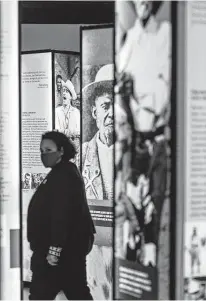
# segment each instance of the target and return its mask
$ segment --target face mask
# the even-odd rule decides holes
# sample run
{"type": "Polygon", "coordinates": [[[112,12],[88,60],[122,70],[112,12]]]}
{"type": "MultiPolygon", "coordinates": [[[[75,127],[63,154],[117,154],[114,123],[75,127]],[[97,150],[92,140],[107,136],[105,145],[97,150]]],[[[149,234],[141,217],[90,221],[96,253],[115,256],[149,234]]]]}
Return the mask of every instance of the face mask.
{"type": "Polygon", "coordinates": [[[41,153],[41,158],[42,162],[45,167],[53,167],[55,166],[57,161],[59,160],[60,156],[58,151],[55,152],[42,154],[41,153]]]}

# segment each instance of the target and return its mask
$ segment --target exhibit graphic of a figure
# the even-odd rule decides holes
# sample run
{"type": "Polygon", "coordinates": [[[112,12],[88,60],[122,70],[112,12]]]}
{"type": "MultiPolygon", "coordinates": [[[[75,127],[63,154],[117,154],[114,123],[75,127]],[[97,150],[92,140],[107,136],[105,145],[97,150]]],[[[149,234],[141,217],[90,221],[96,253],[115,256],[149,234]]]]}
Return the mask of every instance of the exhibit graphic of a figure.
{"type": "Polygon", "coordinates": [[[82,174],[85,182],[86,191],[88,199],[113,200],[113,121],[113,66],[111,63],[100,68],[96,75],[95,81],[83,88],[83,100],[90,102],[92,118],[96,121],[96,125],[98,130],[94,136],[90,141],[83,143],[83,150],[82,148],[83,158],[82,162],[83,170],[82,174]]]}
{"type": "Polygon", "coordinates": [[[202,283],[206,284],[206,259],[205,261],[206,255],[206,233],[204,221],[195,222],[197,221],[193,222],[189,222],[186,224],[186,228],[185,233],[186,233],[184,249],[184,266],[185,282],[188,279],[192,278],[197,280],[202,283]]]}
{"type": "MultiPolygon", "coordinates": [[[[92,127],[94,134],[89,140],[84,142],[82,146],[82,173],[85,184],[87,199],[90,200],[95,200],[97,205],[98,200],[113,200],[113,149],[114,145],[113,136],[113,83],[114,78],[113,71],[113,64],[108,64],[99,67],[94,80],[83,88],[83,100],[89,110],[85,110],[84,115],[85,120],[93,122],[96,130],[96,133],[92,127]]],[[[90,256],[88,256],[88,280],[92,293],[100,299],[108,299],[112,297],[112,249],[110,246],[98,245],[94,245],[90,256]]]]}
{"type": "Polygon", "coordinates": [[[56,123],[55,128],[66,134],[67,136],[72,137],[79,136],[80,134],[80,114],[79,110],[72,106],[71,102],[73,98],[75,100],[77,96],[73,85],[68,79],[66,83],[62,81],[62,88],[63,102],[62,106],[56,108],[55,113],[56,117],[55,119],[56,123]]]}
{"type": "MultiPolygon", "coordinates": [[[[128,30],[119,44],[119,48],[116,55],[116,63],[119,76],[118,83],[119,88],[117,90],[122,100],[118,101],[129,117],[132,130],[132,138],[133,142],[130,146],[131,157],[126,168],[129,174],[127,178],[128,183],[124,188],[123,195],[132,206],[137,218],[138,227],[131,232],[131,221],[127,227],[128,239],[126,246],[125,256],[129,260],[140,262],[146,265],[156,266],[156,250],[158,243],[159,230],[162,208],[166,195],[168,159],[167,133],[169,132],[168,122],[170,117],[170,88],[171,58],[171,24],[167,21],[157,21],[156,14],[160,6],[160,1],[130,1],[136,15],[136,20],[133,27],[128,30]],[[140,254],[139,250],[142,250],[143,258],[140,254]]],[[[122,195],[118,202],[124,204],[122,195]]],[[[127,152],[124,148],[123,154],[127,152]]]]}
{"type": "Polygon", "coordinates": [[[197,273],[200,273],[200,250],[201,244],[200,239],[198,235],[197,229],[194,226],[193,231],[191,238],[191,246],[190,250],[191,260],[191,273],[193,276],[195,267],[196,267],[197,273]]]}
{"type": "Polygon", "coordinates": [[[23,189],[30,189],[31,187],[31,174],[29,173],[25,173],[24,178],[23,185],[23,189]]]}
{"type": "Polygon", "coordinates": [[[69,53],[55,53],[55,63],[56,85],[55,108],[55,129],[64,133],[69,137],[71,141],[74,145],[76,149],[77,153],[74,160],[71,160],[80,168],[80,107],[80,60],[79,55],[68,52],[69,53]]]}
{"type": "Polygon", "coordinates": [[[56,102],[55,106],[57,107],[62,105],[62,77],[59,73],[56,77],[56,102]]]}
{"type": "Polygon", "coordinates": [[[113,60],[113,27],[109,25],[101,26],[82,27],[82,42],[81,47],[82,51],[81,56],[82,65],[81,76],[82,89],[81,93],[82,111],[82,146],[81,159],[82,175],[84,180],[87,198],[96,229],[95,242],[91,253],[87,258],[87,268],[88,282],[92,295],[95,300],[108,300],[112,299],[113,289],[113,275],[112,271],[113,259],[112,236],[113,226],[112,219],[112,215],[114,187],[114,143],[113,134],[114,136],[113,103],[114,69],[113,60]],[[111,216],[107,220],[107,216],[111,216]]]}
{"type": "Polygon", "coordinates": [[[79,58],[76,58],[75,63],[75,67],[73,73],[71,75],[70,79],[73,84],[75,88],[75,90],[77,94],[77,100],[80,101],[80,62],[79,58]]]}

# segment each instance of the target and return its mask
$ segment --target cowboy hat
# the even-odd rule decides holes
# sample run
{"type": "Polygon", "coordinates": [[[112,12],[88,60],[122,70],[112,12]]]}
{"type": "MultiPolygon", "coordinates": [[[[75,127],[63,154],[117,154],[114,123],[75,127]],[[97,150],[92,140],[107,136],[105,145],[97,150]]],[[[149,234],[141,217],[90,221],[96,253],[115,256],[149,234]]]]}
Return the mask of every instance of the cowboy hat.
{"type": "Polygon", "coordinates": [[[77,98],[77,94],[76,94],[74,86],[70,80],[67,80],[65,83],[62,79],[62,88],[64,87],[68,89],[71,94],[73,100],[76,100],[77,98]]]}
{"type": "Polygon", "coordinates": [[[89,84],[87,85],[82,89],[83,99],[87,99],[90,103],[91,99],[93,103],[95,96],[94,94],[94,91],[96,87],[101,87],[105,89],[105,90],[110,89],[112,88],[114,79],[114,68],[113,64],[107,64],[100,68],[96,75],[95,80],[89,84]]]}

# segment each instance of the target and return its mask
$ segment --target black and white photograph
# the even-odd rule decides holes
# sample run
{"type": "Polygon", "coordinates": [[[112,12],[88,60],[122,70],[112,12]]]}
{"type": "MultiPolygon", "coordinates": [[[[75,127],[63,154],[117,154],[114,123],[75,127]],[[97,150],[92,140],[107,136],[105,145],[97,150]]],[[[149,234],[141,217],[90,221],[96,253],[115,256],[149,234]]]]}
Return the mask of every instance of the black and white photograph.
{"type": "Polygon", "coordinates": [[[13,0],[0,2],[0,227],[0,300],[206,300],[206,1],[106,0],[35,1],[13,0]]]}
{"type": "MultiPolygon", "coordinates": [[[[113,62],[113,25],[97,26],[82,27],[81,37],[82,61],[82,76],[81,80],[82,86],[82,174],[85,185],[87,199],[92,212],[99,212],[100,216],[105,214],[105,212],[112,212],[113,204],[114,170],[114,144],[113,137],[114,131],[113,126],[114,122],[113,109],[114,65],[113,62]]],[[[112,298],[112,287],[113,283],[112,276],[112,263],[113,259],[112,236],[113,227],[105,222],[99,223],[100,217],[94,220],[96,231],[95,240],[93,248],[87,259],[88,281],[94,299],[108,300],[112,298]]]]}
{"type": "Polygon", "coordinates": [[[206,231],[205,227],[204,222],[188,222],[186,223],[185,232],[185,237],[184,260],[184,264],[185,270],[184,274],[186,278],[201,277],[206,277],[206,264],[205,260],[206,256],[206,231]]]}
{"type": "Polygon", "coordinates": [[[197,277],[193,278],[192,277],[188,278],[185,278],[184,285],[184,300],[206,300],[206,277],[197,277]]]}
{"type": "Polygon", "coordinates": [[[170,118],[171,66],[171,40],[170,3],[166,1],[138,1],[121,1],[116,3],[116,76],[115,99],[115,132],[116,136],[115,147],[116,172],[115,185],[115,212],[116,216],[115,227],[115,257],[156,269],[159,281],[158,292],[158,298],[169,299],[169,248],[170,200],[169,196],[170,182],[170,148],[169,143],[171,132],[169,124],[170,118]]]}
{"type": "Polygon", "coordinates": [[[31,189],[37,189],[44,180],[47,174],[45,173],[34,173],[33,172],[32,177],[31,189]]]}
{"type": "Polygon", "coordinates": [[[82,92],[83,96],[83,110],[84,114],[83,121],[86,131],[85,135],[85,141],[82,146],[83,158],[83,175],[85,180],[87,195],[88,199],[113,200],[113,144],[114,146],[113,137],[113,80],[114,76],[113,63],[100,66],[89,66],[85,71],[84,76],[89,80],[89,84],[85,85],[82,92]]]}
{"type": "Polygon", "coordinates": [[[27,189],[31,189],[32,187],[32,174],[28,172],[24,173],[23,174],[22,185],[22,189],[27,190],[27,189]]]}
{"type": "Polygon", "coordinates": [[[22,189],[24,190],[29,189],[37,189],[41,183],[42,183],[45,178],[47,174],[45,173],[33,173],[25,172],[27,173],[23,173],[22,189]]]}
{"type": "MultiPolygon", "coordinates": [[[[80,150],[80,60],[79,55],[75,54],[67,53],[55,53],[55,129],[67,135],[71,140],[75,147],[78,153],[80,150]]],[[[75,163],[79,168],[79,155],[77,155],[75,159],[75,163]]]]}
{"type": "Polygon", "coordinates": [[[82,117],[83,115],[82,126],[82,173],[85,181],[87,197],[88,199],[113,200],[113,151],[114,147],[113,134],[113,93],[114,69],[112,55],[112,32],[110,28],[104,29],[90,30],[83,32],[83,43],[82,90],[82,117]]]}
{"type": "MultiPolygon", "coordinates": [[[[2,164],[1,207],[1,228],[3,235],[1,239],[1,300],[75,300],[112,299],[111,285],[112,241],[110,235],[109,257],[105,251],[98,261],[93,260],[96,271],[101,273],[101,261],[105,263],[104,277],[98,277],[87,269],[87,255],[92,251],[95,229],[87,201],[83,178],[74,157],[75,149],[79,147],[80,130],[81,114],[81,101],[80,73],[81,69],[79,55],[81,50],[80,43],[80,26],[90,24],[104,25],[114,22],[114,2],[82,1],[15,1],[0,3],[2,48],[1,73],[4,88],[1,92],[1,127],[3,139],[1,145],[2,164]],[[66,116],[55,123],[56,116],[61,116],[62,106],[66,116]],[[70,60],[62,57],[66,54],[74,54],[75,58],[70,60]],[[67,114],[70,108],[72,117],[67,114]],[[87,278],[92,278],[89,284],[87,278]]],[[[104,212],[105,205],[102,205],[100,224],[105,224],[106,239],[112,223],[112,207],[104,212]]],[[[111,61],[96,62],[97,67],[112,64],[111,61]]],[[[112,45],[111,34],[107,40],[112,45]]],[[[106,205],[109,200],[100,200],[104,201],[106,205]]]]}

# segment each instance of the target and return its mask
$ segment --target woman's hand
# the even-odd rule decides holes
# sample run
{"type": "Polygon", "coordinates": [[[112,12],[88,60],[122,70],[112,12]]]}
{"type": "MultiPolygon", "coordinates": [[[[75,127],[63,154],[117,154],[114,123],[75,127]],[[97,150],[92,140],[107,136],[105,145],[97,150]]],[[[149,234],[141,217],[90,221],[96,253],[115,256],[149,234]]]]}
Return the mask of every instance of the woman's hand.
{"type": "Polygon", "coordinates": [[[46,260],[47,258],[47,262],[48,260],[49,265],[56,266],[58,263],[58,257],[54,255],[48,254],[46,260]]]}

